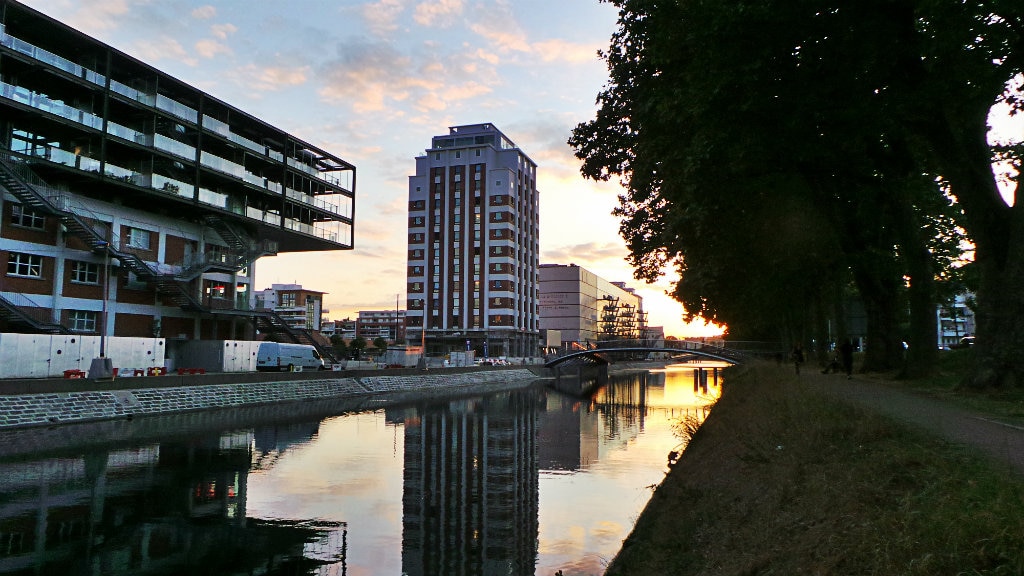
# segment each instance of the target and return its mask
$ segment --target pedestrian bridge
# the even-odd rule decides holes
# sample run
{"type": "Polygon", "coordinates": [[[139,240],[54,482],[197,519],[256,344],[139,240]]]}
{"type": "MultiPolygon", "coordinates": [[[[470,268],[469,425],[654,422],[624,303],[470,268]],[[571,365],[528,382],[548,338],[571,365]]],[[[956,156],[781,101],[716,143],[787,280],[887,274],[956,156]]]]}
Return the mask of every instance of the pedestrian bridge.
{"type": "Polygon", "coordinates": [[[562,366],[575,364],[604,365],[635,359],[639,356],[645,357],[651,353],[666,353],[672,359],[681,361],[706,359],[722,361],[732,364],[742,363],[747,357],[746,352],[724,346],[688,341],[667,341],[660,345],[652,345],[637,341],[598,341],[590,348],[582,350],[568,351],[548,360],[545,364],[545,368],[557,368],[562,366]]]}

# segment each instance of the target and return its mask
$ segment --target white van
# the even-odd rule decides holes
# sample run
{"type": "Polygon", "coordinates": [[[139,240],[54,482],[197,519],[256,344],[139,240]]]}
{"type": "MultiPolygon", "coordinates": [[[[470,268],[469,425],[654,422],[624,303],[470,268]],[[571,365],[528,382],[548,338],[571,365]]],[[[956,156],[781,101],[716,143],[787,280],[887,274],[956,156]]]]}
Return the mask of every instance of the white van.
{"type": "Polygon", "coordinates": [[[294,344],[271,342],[261,342],[258,350],[256,366],[257,371],[293,371],[296,367],[305,370],[321,370],[325,369],[324,361],[313,345],[294,344]]]}

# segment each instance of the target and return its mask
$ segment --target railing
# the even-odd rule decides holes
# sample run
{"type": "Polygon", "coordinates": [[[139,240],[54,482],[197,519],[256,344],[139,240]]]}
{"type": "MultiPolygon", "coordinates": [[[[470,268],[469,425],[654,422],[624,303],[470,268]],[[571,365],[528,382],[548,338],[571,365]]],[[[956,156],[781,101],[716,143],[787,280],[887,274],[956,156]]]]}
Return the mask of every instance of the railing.
{"type": "Polygon", "coordinates": [[[47,331],[54,330],[64,332],[70,332],[70,330],[52,319],[52,307],[45,307],[39,304],[24,294],[3,291],[0,295],[0,307],[5,308],[13,314],[21,317],[21,319],[33,325],[38,329],[47,331]]]}

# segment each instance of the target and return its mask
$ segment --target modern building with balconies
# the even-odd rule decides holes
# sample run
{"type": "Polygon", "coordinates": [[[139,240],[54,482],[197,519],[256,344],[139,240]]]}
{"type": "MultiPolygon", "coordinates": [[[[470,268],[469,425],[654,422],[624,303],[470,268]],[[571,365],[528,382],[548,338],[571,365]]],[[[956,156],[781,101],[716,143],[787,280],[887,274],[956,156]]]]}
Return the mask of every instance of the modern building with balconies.
{"type": "Polygon", "coordinates": [[[416,158],[416,174],[409,179],[407,299],[408,342],[426,344],[428,355],[471,349],[486,356],[532,356],[540,354],[538,315],[539,206],[535,164],[520,148],[491,123],[451,127],[448,134],[435,136],[425,155],[416,158]]]}
{"type": "Polygon", "coordinates": [[[342,159],[16,1],[0,0],[0,191],[3,195],[0,228],[0,257],[8,263],[0,287],[0,330],[205,339],[252,338],[255,332],[290,331],[272,312],[254,310],[253,280],[259,256],[290,252],[352,249],[356,167],[342,159]]]}

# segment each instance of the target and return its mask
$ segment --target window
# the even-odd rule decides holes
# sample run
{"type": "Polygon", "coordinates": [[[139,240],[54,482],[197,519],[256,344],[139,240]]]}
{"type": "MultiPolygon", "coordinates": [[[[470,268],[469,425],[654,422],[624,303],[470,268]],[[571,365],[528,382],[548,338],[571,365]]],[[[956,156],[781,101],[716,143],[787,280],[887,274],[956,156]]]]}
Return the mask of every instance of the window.
{"type": "Polygon", "coordinates": [[[281,307],[292,307],[296,306],[296,293],[285,293],[281,295],[281,307]]]}
{"type": "Polygon", "coordinates": [[[11,252],[9,253],[7,273],[9,275],[38,278],[42,278],[42,257],[38,255],[11,252]]]}
{"type": "Polygon", "coordinates": [[[95,284],[99,284],[99,264],[77,261],[72,262],[71,281],[76,283],[95,284]]]}
{"type": "Polygon", "coordinates": [[[15,204],[12,207],[11,223],[15,225],[38,229],[43,229],[45,225],[45,217],[42,215],[30,209],[27,209],[20,205],[15,204]]]}
{"type": "Polygon", "coordinates": [[[96,332],[97,324],[97,312],[93,311],[74,310],[70,312],[70,328],[76,332],[96,332]]]}
{"type": "Polygon", "coordinates": [[[150,233],[149,231],[136,228],[128,228],[128,247],[137,248],[147,250],[151,249],[150,233]]]}

